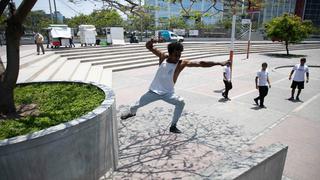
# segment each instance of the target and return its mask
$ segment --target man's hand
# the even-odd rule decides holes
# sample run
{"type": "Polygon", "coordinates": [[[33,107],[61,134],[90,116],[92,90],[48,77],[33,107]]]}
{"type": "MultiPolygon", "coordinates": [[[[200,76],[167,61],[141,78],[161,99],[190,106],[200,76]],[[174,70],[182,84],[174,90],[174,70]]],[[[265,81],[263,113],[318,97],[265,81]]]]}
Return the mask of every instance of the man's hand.
{"type": "Polygon", "coordinates": [[[153,48],[153,44],[157,41],[153,39],[152,39],[150,40],[146,43],[146,48],[148,49],[152,49],[153,48]]]}
{"type": "Polygon", "coordinates": [[[231,60],[228,60],[226,61],[218,63],[222,66],[224,66],[229,63],[231,64],[231,60]]]}
{"type": "Polygon", "coordinates": [[[307,84],[309,81],[309,79],[307,79],[306,82],[307,84]]]}
{"type": "Polygon", "coordinates": [[[289,80],[291,80],[291,76],[289,76],[289,80]]]}
{"type": "Polygon", "coordinates": [[[258,91],[259,88],[256,84],[256,88],[258,91]]]}
{"type": "Polygon", "coordinates": [[[269,83],[269,88],[271,88],[271,85],[269,83]]]}

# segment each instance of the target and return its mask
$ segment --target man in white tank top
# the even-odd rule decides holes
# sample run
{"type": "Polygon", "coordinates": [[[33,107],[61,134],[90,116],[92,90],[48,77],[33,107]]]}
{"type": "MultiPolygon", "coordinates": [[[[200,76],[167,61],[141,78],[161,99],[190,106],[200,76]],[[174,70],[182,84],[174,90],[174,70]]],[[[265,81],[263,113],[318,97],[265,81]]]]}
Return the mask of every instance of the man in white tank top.
{"type": "Polygon", "coordinates": [[[180,117],[185,104],[184,99],[174,93],[174,86],[176,82],[181,71],[186,67],[211,67],[216,65],[220,65],[222,66],[226,65],[229,61],[220,62],[204,61],[196,61],[180,60],[181,54],[183,50],[183,46],[181,43],[177,42],[170,43],[168,46],[168,51],[169,55],[162,52],[155,48],[154,49],[153,43],[157,41],[152,39],[146,43],[146,48],[154,54],[159,57],[159,67],[153,80],[149,88],[149,91],[144,94],[135,104],[131,106],[129,112],[121,116],[121,119],[126,119],[130,117],[135,116],[138,109],[152,102],[159,100],[162,100],[176,106],[175,107],[173,118],[171,123],[170,132],[175,133],[182,133],[176,126],[178,121],[180,117]]]}

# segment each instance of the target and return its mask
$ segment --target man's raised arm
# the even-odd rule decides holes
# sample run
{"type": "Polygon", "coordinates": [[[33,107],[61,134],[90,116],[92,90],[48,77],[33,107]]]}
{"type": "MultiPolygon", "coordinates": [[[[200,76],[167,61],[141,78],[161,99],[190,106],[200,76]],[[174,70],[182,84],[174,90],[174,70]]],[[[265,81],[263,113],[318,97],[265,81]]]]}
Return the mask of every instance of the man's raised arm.
{"type": "Polygon", "coordinates": [[[159,50],[152,45],[157,41],[153,39],[152,39],[150,40],[146,43],[146,48],[154,54],[159,57],[159,65],[161,64],[163,60],[167,57],[167,55],[159,50]]]}
{"type": "Polygon", "coordinates": [[[207,61],[194,61],[184,60],[182,64],[183,66],[188,67],[210,67],[218,65],[224,66],[229,62],[230,62],[229,60],[221,62],[207,61]]]}

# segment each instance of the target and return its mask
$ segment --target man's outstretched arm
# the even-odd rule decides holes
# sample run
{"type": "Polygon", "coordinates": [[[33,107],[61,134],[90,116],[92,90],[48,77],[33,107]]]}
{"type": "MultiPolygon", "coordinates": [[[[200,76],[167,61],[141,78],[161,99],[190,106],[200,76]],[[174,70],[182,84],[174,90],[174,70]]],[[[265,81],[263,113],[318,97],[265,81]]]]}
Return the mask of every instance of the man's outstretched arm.
{"type": "Polygon", "coordinates": [[[183,60],[182,63],[183,66],[186,67],[210,67],[218,65],[223,66],[224,66],[229,62],[231,61],[229,60],[221,62],[207,61],[195,61],[183,60]]]}
{"type": "Polygon", "coordinates": [[[152,45],[157,41],[153,39],[152,39],[150,40],[146,43],[146,48],[154,54],[159,57],[159,66],[167,56],[167,55],[159,50],[152,45]]]}

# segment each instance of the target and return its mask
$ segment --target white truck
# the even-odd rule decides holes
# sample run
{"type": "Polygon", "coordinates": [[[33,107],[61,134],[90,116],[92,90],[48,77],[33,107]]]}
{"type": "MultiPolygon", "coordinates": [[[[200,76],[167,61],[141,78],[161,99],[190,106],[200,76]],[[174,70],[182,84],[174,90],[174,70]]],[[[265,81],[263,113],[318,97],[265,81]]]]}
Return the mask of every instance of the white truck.
{"type": "Polygon", "coordinates": [[[123,27],[107,27],[106,30],[107,42],[108,44],[117,45],[125,45],[124,36],[124,31],[123,27]]]}
{"type": "Polygon", "coordinates": [[[66,46],[64,47],[69,47],[70,45],[70,39],[72,38],[71,27],[70,29],[67,25],[61,24],[50,24],[48,28],[50,31],[49,35],[50,39],[51,48],[55,47],[66,46]]]}
{"type": "Polygon", "coordinates": [[[91,45],[95,45],[96,41],[96,36],[97,34],[96,29],[94,25],[79,25],[79,30],[77,34],[79,37],[80,35],[80,40],[81,46],[86,45],[84,46],[91,45]]]}

